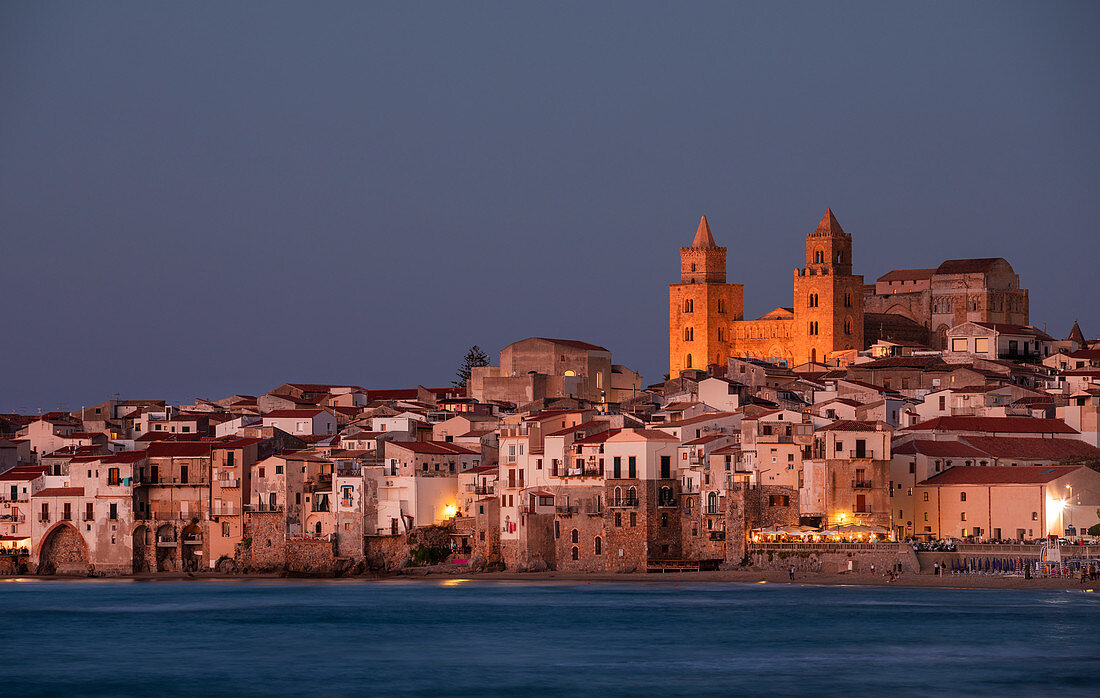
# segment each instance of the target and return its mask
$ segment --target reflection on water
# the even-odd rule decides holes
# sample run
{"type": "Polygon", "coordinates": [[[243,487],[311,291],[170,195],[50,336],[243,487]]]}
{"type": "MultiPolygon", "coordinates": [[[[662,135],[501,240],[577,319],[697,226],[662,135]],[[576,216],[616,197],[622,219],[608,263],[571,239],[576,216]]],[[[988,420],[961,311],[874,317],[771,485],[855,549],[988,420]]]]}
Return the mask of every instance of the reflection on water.
{"type": "Polygon", "coordinates": [[[457,579],[436,581],[261,581],[136,583],[124,581],[71,582],[27,580],[0,590],[0,633],[6,665],[5,692],[10,695],[362,695],[752,695],[1096,695],[1100,669],[1100,597],[1075,591],[979,591],[931,589],[668,583],[613,584],[493,582],[457,579]]]}

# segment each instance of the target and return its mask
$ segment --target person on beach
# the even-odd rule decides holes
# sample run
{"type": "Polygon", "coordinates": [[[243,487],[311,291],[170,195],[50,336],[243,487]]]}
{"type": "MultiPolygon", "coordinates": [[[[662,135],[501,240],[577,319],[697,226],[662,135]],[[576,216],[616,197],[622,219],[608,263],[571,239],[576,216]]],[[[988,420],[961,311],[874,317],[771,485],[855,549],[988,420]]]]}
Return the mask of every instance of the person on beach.
{"type": "Polygon", "coordinates": [[[793,581],[795,577],[795,566],[791,565],[789,569],[789,579],[793,581]]]}
{"type": "Polygon", "coordinates": [[[938,561],[934,563],[934,576],[939,576],[940,574],[940,566],[938,561]]]}
{"type": "Polygon", "coordinates": [[[870,566],[870,572],[873,577],[875,573],[875,565],[872,563],[870,566]]]}

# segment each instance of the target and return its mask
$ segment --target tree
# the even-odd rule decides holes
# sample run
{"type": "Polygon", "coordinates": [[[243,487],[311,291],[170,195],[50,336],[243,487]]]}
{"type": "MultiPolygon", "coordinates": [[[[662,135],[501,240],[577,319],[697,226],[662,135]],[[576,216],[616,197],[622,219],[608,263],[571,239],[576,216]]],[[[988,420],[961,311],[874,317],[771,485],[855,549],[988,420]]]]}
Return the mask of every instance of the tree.
{"type": "Polygon", "coordinates": [[[489,357],[481,349],[478,345],[473,345],[465,355],[457,373],[459,380],[452,381],[455,386],[464,387],[466,386],[471,375],[471,369],[475,367],[483,367],[489,365],[489,357]]]}

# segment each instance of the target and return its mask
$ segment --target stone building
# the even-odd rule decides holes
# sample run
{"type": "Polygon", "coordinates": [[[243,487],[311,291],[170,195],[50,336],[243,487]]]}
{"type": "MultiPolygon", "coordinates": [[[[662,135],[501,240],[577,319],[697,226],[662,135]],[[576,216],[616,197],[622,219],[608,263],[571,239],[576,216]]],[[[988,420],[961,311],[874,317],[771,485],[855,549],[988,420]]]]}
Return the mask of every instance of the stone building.
{"type": "Polygon", "coordinates": [[[774,309],[757,320],[746,321],[743,317],[743,285],[726,283],[726,248],[716,245],[706,218],[702,218],[691,246],[681,248],[681,283],[670,285],[669,305],[670,377],[677,378],[682,371],[714,364],[725,365],[729,356],[759,358],[786,362],[788,366],[828,360],[836,355],[863,349],[863,279],[852,274],[852,237],[844,232],[830,208],[814,231],[806,236],[806,266],[795,270],[793,281],[793,306],[774,309]]]}
{"type": "MultiPolygon", "coordinates": [[[[1020,287],[1019,277],[1008,262],[1002,258],[947,260],[934,269],[905,269],[892,271],[878,278],[875,284],[866,286],[864,304],[868,313],[902,316],[923,326],[928,333],[928,340],[933,348],[944,349],[947,330],[968,321],[1015,325],[1029,325],[1029,310],[1028,291],[1020,287]]],[[[889,329],[882,329],[883,337],[893,339],[915,339],[911,336],[892,336],[889,329]]]]}

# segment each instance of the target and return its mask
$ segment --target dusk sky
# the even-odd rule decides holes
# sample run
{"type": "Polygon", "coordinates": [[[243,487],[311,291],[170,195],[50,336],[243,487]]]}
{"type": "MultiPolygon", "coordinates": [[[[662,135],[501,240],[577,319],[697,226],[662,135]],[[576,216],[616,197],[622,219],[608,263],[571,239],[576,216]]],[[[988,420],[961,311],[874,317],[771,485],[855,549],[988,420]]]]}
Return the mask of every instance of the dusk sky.
{"type": "Polygon", "coordinates": [[[745,284],[746,319],[791,302],[791,272],[803,262],[803,240],[830,206],[854,243],[854,268],[869,281],[894,268],[933,267],[948,258],[1005,256],[1030,292],[1032,323],[1064,338],[1076,319],[1089,338],[1100,334],[1096,278],[1100,213],[1100,4],[1059,2],[781,3],[75,3],[2,1],[0,5],[0,286],[5,330],[0,348],[0,412],[79,408],[111,397],[183,400],[261,393],[285,382],[343,382],[376,388],[448,385],[467,347],[478,343],[495,359],[503,345],[534,334],[600,343],[652,383],[668,370],[668,284],[678,279],[678,246],[689,244],[702,213],[729,254],[728,280],[745,284]]]}

